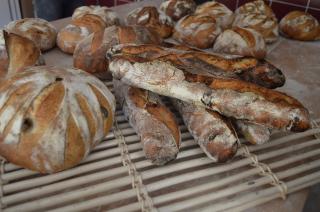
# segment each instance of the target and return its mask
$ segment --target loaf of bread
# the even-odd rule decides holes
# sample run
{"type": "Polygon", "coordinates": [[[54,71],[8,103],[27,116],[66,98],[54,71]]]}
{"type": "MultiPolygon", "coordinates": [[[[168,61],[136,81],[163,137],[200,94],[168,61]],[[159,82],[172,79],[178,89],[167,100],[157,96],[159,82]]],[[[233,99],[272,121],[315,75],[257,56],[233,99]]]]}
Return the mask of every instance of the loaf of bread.
{"type": "Polygon", "coordinates": [[[238,132],[248,141],[252,144],[255,145],[260,145],[265,143],[269,141],[270,140],[271,132],[268,128],[262,125],[260,125],[248,122],[244,120],[235,120],[233,122],[236,127],[237,131],[238,132]]]}
{"type": "Polygon", "coordinates": [[[173,27],[173,22],[171,18],[162,12],[157,9],[156,7],[148,6],[146,7],[138,8],[129,13],[126,19],[127,26],[128,25],[139,25],[144,26],[151,30],[155,31],[158,34],[163,38],[167,38],[167,37],[171,36],[173,27]]]}
{"type": "Polygon", "coordinates": [[[217,23],[218,24],[224,29],[229,28],[231,25],[233,21],[234,17],[233,12],[227,7],[223,4],[215,1],[208,1],[198,6],[196,10],[195,9],[195,14],[198,15],[211,16],[216,19],[217,23]]]}
{"type": "Polygon", "coordinates": [[[6,75],[8,66],[8,57],[6,49],[5,42],[3,34],[3,30],[1,28],[0,31],[0,78],[2,78],[6,75]]]}
{"type": "Polygon", "coordinates": [[[142,26],[112,26],[107,28],[103,31],[96,32],[81,41],[77,46],[74,52],[73,59],[73,63],[74,67],[84,70],[90,73],[95,75],[100,78],[106,79],[110,79],[112,75],[108,71],[108,62],[105,56],[108,49],[114,45],[127,43],[146,44],[160,44],[162,41],[161,37],[155,33],[142,26]]]}
{"type": "Polygon", "coordinates": [[[5,30],[20,35],[29,39],[33,41],[39,47],[41,51],[45,51],[50,49],[54,47],[56,43],[56,37],[57,33],[55,27],[47,21],[39,18],[23,18],[25,19],[16,20],[11,22],[7,25],[5,26],[5,30]]]}
{"type": "Polygon", "coordinates": [[[150,160],[153,164],[162,165],[170,161],[175,159],[179,151],[181,139],[179,127],[172,112],[162,103],[160,98],[157,94],[138,88],[128,86],[115,79],[114,84],[116,96],[119,101],[120,102],[125,115],[129,121],[130,124],[134,129],[140,138],[146,158],[150,160]]]}
{"type": "Polygon", "coordinates": [[[183,120],[189,131],[201,148],[206,155],[215,162],[225,162],[233,157],[237,151],[237,138],[233,129],[225,118],[222,117],[219,113],[207,110],[204,108],[172,98],[171,100],[173,104],[182,116],[183,120]]]}
{"type": "Polygon", "coordinates": [[[96,15],[88,14],[80,17],[76,19],[72,20],[72,22],[60,30],[57,36],[57,44],[60,49],[64,52],[66,53],[73,54],[76,46],[79,42],[90,35],[91,33],[101,31],[105,29],[106,25],[104,21],[96,15]]]}
{"type": "Polygon", "coordinates": [[[234,27],[234,28],[226,30],[218,36],[214,44],[213,50],[216,52],[230,54],[246,56],[250,56],[261,59],[266,56],[266,45],[263,36],[258,32],[253,29],[248,28],[234,27]]]}
{"type": "Polygon", "coordinates": [[[257,1],[252,1],[244,4],[239,7],[235,10],[235,15],[244,14],[262,14],[267,16],[268,17],[275,17],[275,15],[271,8],[262,0],[255,0],[257,1]]]}
{"type": "Polygon", "coordinates": [[[179,20],[175,26],[173,34],[173,38],[179,42],[195,47],[203,49],[212,47],[214,42],[216,38],[222,31],[220,26],[216,22],[215,18],[210,16],[194,15],[188,15],[179,20]]]}
{"type": "Polygon", "coordinates": [[[191,14],[195,11],[196,7],[196,3],[192,0],[165,0],[160,6],[160,10],[164,12],[167,15],[174,21],[177,21],[183,17],[187,15],[191,14]]]}
{"type": "Polygon", "coordinates": [[[76,8],[76,9],[73,14],[72,17],[73,20],[78,19],[83,16],[88,15],[86,14],[96,15],[102,19],[105,22],[106,26],[118,25],[119,23],[119,19],[116,13],[112,10],[104,6],[98,6],[93,5],[89,6],[83,6],[76,8]]]}
{"type": "MultiPolygon", "coordinates": [[[[160,57],[156,59],[151,58],[146,54],[135,54],[133,45],[130,46],[131,51],[124,51],[127,45],[119,45],[110,49],[107,55],[110,60],[109,69],[112,73],[114,78],[120,80],[124,83],[141,88],[163,95],[179,99],[186,102],[195,104],[216,111],[225,116],[260,124],[270,128],[295,131],[304,131],[310,127],[309,111],[297,100],[283,93],[240,80],[228,78],[220,78],[210,75],[192,73],[183,66],[180,67],[166,61],[162,61],[160,57]]],[[[135,45],[136,50],[140,48],[139,45],[135,45]]]]}
{"type": "Polygon", "coordinates": [[[163,61],[168,61],[177,67],[182,68],[191,72],[197,71],[197,73],[209,73],[217,77],[231,78],[240,79],[257,84],[264,87],[271,88],[281,87],[285,82],[285,77],[282,72],[270,63],[264,60],[258,60],[254,58],[244,57],[230,56],[215,54],[193,49],[192,48],[180,45],[171,45],[171,49],[153,45],[139,45],[139,47],[127,45],[127,46],[121,50],[125,53],[127,50],[129,54],[141,55],[150,59],[160,59],[163,61]]]}
{"type": "Polygon", "coordinates": [[[114,117],[115,105],[115,100],[112,94],[101,81],[83,71],[77,69],[52,67],[47,66],[27,67],[25,71],[15,74],[10,77],[4,82],[0,84],[0,89],[2,96],[0,103],[0,120],[1,124],[0,131],[1,138],[0,147],[0,155],[10,162],[19,166],[43,173],[54,173],[77,165],[81,160],[85,158],[93,147],[105,137],[112,125],[114,117]]]}
{"type": "Polygon", "coordinates": [[[242,14],[236,15],[235,19],[233,23],[233,26],[243,27],[246,28],[251,28],[255,30],[261,34],[264,38],[267,44],[268,43],[272,43],[276,41],[278,39],[279,35],[279,28],[277,20],[275,17],[270,17],[264,14],[246,13],[248,14],[242,14]]]}
{"type": "Polygon", "coordinates": [[[309,41],[320,40],[320,28],[318,20],[311,15],[311,14],[303,12],[304,11],[291,11],[293,12],[289,12],[286,16],[281,19],[280,24],[280,30],[282,34],[289,38],[296,39],[294,40],[309,41]]]}

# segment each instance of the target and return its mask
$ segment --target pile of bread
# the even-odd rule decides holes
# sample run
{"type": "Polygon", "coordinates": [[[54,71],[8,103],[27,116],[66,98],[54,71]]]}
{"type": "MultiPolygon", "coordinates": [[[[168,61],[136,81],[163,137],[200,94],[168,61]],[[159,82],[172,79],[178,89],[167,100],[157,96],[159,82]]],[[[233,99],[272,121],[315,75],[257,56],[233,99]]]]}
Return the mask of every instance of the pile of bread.
{"type": "MultiPolygon", "coordinates": [[[[150,6],[136,9],[129,13],[124,25],[112,9],[98,6],[82,7],[75,9],[71,22],[58,32],[51,24],[41,19],[22,19],[8,24],[0,37],[0,69],[2,80],[0,87],[0,155],[9,161],[26,168],[44,173],[52,173],[78,165],[106,135],[111,127],[114,118],[115,100],[113,96],[103,83],[99,79],[113,78],[116,97],[132,127],[140,137],[145,156],[155,164],[162,165],[176,158],[179,150],[181,139],[179,124],[172,110],[164,104],[162,95],[168,97],[175,109],[179,112],[189,131],[206,155],[216,162],[223,162],[232,158],[237,151],[240,135],[253,144],[262,144],[268,141],[272,130],[303,131],[310,127],[309,112],[299,101],[285,94],[272,89],[282,86],[285,82],[285,78],[281,71],[263,59],[266,54],[266,43],[274,42],[278,36],[278,22],[272,11],[263,1],[259,0],[245,4],[233,12],[222,4],[214,1],[205,3],[197,7],[193,0],[169,0],[162,3],[160,9],[150,6]],[[73,68],[45,66],[41,53],[52,48],[56,45],[64,52],[73,54],[73,68]],[[167,38],[172,37],[177,43],[168,42],[167,38]],[[210,52],[201,50],[210,48],[210,52]]],[[[280,21],[280,31],[290,38],[302,40],[315,40],[319,38],[319,28],[317,20],[307,13],[292,12],[280,21]]]]}

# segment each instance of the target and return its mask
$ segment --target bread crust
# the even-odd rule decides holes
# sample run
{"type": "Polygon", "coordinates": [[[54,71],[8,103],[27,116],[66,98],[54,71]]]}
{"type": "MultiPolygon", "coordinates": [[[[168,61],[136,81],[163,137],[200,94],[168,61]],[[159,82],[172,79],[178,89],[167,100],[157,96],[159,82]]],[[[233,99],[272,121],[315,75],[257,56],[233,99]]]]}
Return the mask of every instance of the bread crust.
{"type": "Polygon", "coordinates": [[[248,141],[252,144],[255,145],[260,145],[266,143],[270,140],[271,132],[267,127],[260,125],[252,123],[242,120],[233,120],[234,126],[236,126],[237,132],[238,132],[248,141]]]}
{"type": "Polygon", "coordinates": [[[243,14],[263,14],[267,16],[268,17],[275,17],[275,15],[271,8],[262,0],[255,0],[257,1],[252,1],[244,4],[236,9],[235,12],[236,15],[243,14]]]}
{"type": "Polygon", "coordinates": [[[4,32],[1,28],[0,31],[0,79],[4,77],[7,73],[8,65],[8,61],[9,61],[7,53],[5,43],[3,32],[4,34],[4,32]]]}
{"type": "Polygon", "coordinates": [[[164,12],[167,15],[172,18],[173,21],[177,21],[183,17],[187,15],[191,14],[195,11],[196,7],[196,3],[192,0],[166,0],[168,1],[164,1],[160,6],[160,10],[164,12]]]}
{"type": "Polygon", "coordinates": [[[117,98],[121,104],[126,117],[127,117],[131,126],[135,129],[136,133],[140,136],[146,158],[148,158],[153,164],[162,165],[176,158],[179,150],[181,139],[179,127],[172,112],[163,104],[159,96],[151,92],[138,88],[125,85],[120,82],[121,81],[114,80],[114,84],[117,98]]]}

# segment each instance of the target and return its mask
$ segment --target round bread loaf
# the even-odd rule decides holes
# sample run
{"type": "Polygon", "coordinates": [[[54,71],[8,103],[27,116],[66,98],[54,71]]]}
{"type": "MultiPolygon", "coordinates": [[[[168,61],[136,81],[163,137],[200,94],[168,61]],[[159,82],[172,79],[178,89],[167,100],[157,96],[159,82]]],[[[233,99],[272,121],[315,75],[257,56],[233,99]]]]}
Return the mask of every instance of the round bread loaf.
{"type": "Polygon", "coordinates": [[[263,36],[255,30],[248,28],[234,27],[234,28],[226,30],[218,36],[215,42],[213,49],[216,52],[246,56],[250,56],[255,57],[261,59],[265,57],[266,53],[266,45],[263,36]]]}
{"type": "Polygon", "coordinates": [[[177,22],[174,29],[173,38],[181,43],[184,43],[191,46],[204,49],[205,48],[211,48],[216,38],[221,32],[220,26],[216,24],[216,19],[210,16],[194,15],[190,15],[184,17],[177,22]]]}
{"type": "Polygon", "coordinates": [[[54,47],[56,42],[56,37],[57,33],[55,27],[47,21],[39,18],[24,18],[26,19],[22,19],[10,22],[5,28],[8,32],[11,32],[27,38],[33,41],[40,49],[40,50],[45,51],[50,49],[54,47]]]}
{"type": "Polygon", "coordinates": [[[0,146],[0,155],[16,165],[43,173],[54,173],[72,167],[76,165],[89,154],[90,150],[106,136],[113,123],[115,107],[115,101],[114,97],[101,81],[81,70],[43,66],[29,67],[23,72],[18,73],[12,76],[0,84],[1,99],[0,104],[0,133],[1,137],[0,146]]]}
{"type": "Polygon", "coordinates": [[[210,2],[206,2],[198,6],[195,12],[195,14],[200,15],[211,16],[215,18],[217,22],[221,27],[225,29],[230,27],[233,21],[234,17],[233,12],[223,4],[213,1],[208,1],[210,2]]]}
{"type": "Polygon", "coordinates": [[[72,19],[77,19],[85,15],[90,14],[99,16],[104,22],[105,22],[106,26],[118,25],[119,23],[119,19],[116,13],[112,10],[104,6],[102,6],[104,7],[91,5],[92,6],[84,6],[76,8],[72,16],[72,19]]]}
{"type": "Polygon", "coordinates": [[[320,38],[320,28],[318,20],[311,15],[307,13],[300,11],[293,11],[289,13],[280,21],[280,29],[281,33],[290,38],[303,41],[310,41],[319,40],[320,38]]]}
{"type": "Polygon", "coordinates": [[[91,34],[91,33],[103,30],[106,26],[103,20],[99,17],[95,15],[90,14],[86,14],[86,15],[80,17],[80,18],[72,20],[71,24],[69,24],[65,27],[60,30],[57,36],[57,44],[60,49],[64,52],[71,54],[73,54],[75,48],[78,43],[83,39],[91,34]]]}
{"type": "Polygon", "coordinates": [[[240,14],[236,16],[234,22],[233,21],[233,26],[235,26],[247,28],[251,28],[255,30],[261,34],[264,38],[266,42],[266,43],[270,43],[274,42],[278,39],[279,35],[279,28],[277,20],[275,17],[267,17],[269,16],[262,14],[249,13],[245,14],[240,14]]]}
{"type": "Polygon", "coordinates": [[[191,14],[195,11],[196,7],[196,3],[192,0],[166,0],[168,1],[164,1],[160,6],[160,10],[164,12],[167,15],[174,21],[177,21],[183,17],[187,15],[191,14]]]}
{"type": "Polygon", "coordinates": [[[7,72],[8,64],[8,57],[5,45],[5,42],[3,34],[3,30],[1,28],[0,31],[0,78],[4,77],[7,72]]]}
{"type": "Polygon", "coordinates": [[[162,38],[166,38],[172,35],[173,23],[171,18],[162,12],[159,12],[156,7],[153,7],[149,6],[151,7],[146,7],[138,8],[129,13],[129,14],[126,19],[127,26],[128,25],[139,25],[144,26],[154,31],[159,34],[162,38]]]}
{"type": "Polygon", "coordinates": [[[79,68],[97,76],[97,77],[106,79],[111,78],[111,74],[108,71],[108,62],[106,58],[106,53],[108,49],[115,45],[120,44],[130,43],[143,44],[160,44],[162,41],[161,37],[157,34],[153,32],[142,26],[112,26],[107,28],[103,31],[96,32],[81,41],[77,46],[74,53],[73,58],[73,63],[74,67],[79,68]]]}
{"type": "Polygon", "coordinates": [[[244,14],[261,14],[265,15],[269,17],[275,17],[275,15],[270,7],[262,0],[257,0],[255,1],[249,2],[239,7],[235,10],[235,15],[244,14]]]}

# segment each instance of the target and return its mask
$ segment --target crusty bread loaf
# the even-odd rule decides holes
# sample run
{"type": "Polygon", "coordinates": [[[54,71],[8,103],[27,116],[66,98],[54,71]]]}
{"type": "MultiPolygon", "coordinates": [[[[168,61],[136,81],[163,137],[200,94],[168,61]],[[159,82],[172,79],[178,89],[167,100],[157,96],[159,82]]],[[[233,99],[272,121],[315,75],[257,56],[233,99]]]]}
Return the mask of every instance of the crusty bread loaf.
{"type": "Polygon", "coordinates": [[[277,20],[275,17],[270,17],[264,14],[248,13],[246,14],[242,14],[236,15],[235,19],[233,23],[233,26],[243,27],[246,28],[251,28],[255,30],[261,34],[264,38],[266,42],[266,43],[270,43],[274,42],[278,39],[279,35],[279,28],[277,20]]]}
{"type": "Polygon", "coordinates": [[[223,4],[215,1],[208,1],[198,6],[195,12],[196,15],[200,15],[211,16],[216,19],[217,23],[218,24],[224,29],[229,28],[231,25],[233,21],[234,17],[233,12],[227,7],[223,4]]]}
{"type": "Polygon", "coordinates": [[[127,25],[139,25],[144,26],[154,31],[159,34],[162,38],[166,38],[170,36],[171,36],[173,27],[173,22],[171,18],[162,12],[157,9],[156,7],[149,6],[145,7],[138,8],[130,12],[127,17],[126,20],[127,25]]]}
{"type": "Polygon", "coordinates": [[[86,14],[76,19],[72,20],[72,22],[60,30],[57,36],[57,44],[60,49],[64,52],[66,53],[73,54],[76,46],[79,42],[90,35],[91,33],[101,31],[106,27],[106,25],[103,20],[99,17],[95,15],[90,14],[86,14]]]}
{"type": "Polygon", "coordinates": [[[248,122],[244,120],[234,120],[234,122],[233,122],[236,127],[238,132],[248,141],[252,144],[257,145],[255,144],[259,145],[263,144],[269,141],[270,140],[271,132],[267,127],[260,125],[248,122]]]}
{"type": "Polygon", "coordinates": [[[25,68],[24,72],[17,73],[9,78],[4,82],[0,84],[0,90],[3,96],[0,102],[0,117],[1,122],[0,133],[1,137],[0,148],[0,155],[12,163],[33,170],[43,173],[51,173],[60,171],[74,166],[87,156],[91,149],[105,137],[112,125],[115,108],[115,102],[114,97],[101,81],[81,70],[43,66],[25,68]]]}
{"type": "Polygon", "coordinates": [[[38,18],[26,18],[14,21],[13,21],[6,25],[5,28],[8,32],[11,32],[20,35],[29,39],[36,43],[36,44],[40,49],[41,51],[45,51],[50,49],[54,47],[56,42],[56,37],[57,33],[55,28],[52,24],[45,20],[38,18]]]}
{"type": "Polygon", "coordinates": [[[114,82],[115,92],[118,100],[122,105],[123,110],[131,125],[139,136],[141,140],[146,158],[150,160],[153,164],[162,165],[176,158],[179,150],[181,139],[179,127],[172,112],[162,103],[159,96],[151,92],[138,88],[128,86],[115,79],[114,82]]]}
{"type": "Polygon", "coordinates": [[[258,32],[253,29],[248,28],[234,27],[234,28],[226,30],[218,36],[214,44],[213,50],[216,52],[231,54],[246,56],[250,56],[261,59],[266,56],[266,45],[263,36],[258,32]]]}
{"type": "Polygon", "coordinates": [[[8,66],[8,57],[6,49],[5,42],[3,34],[3,30],[1,28],[0,31],[0,78],[2,78],[6,75],[8,66]]]}
{"type": "Polygon", "coordinates": [[[84,39],[78,44],[74,52],[73,59],[73,63],[74,67],[84,70],[90,73],[94,74],[100,78],[111,78],[110,72],[108,72],[108,62],[105,56],[108,49],[114,45],[128,43],[145,44],[160,44],[162,40],[157,34],[150,31],[146,28],[142,26],[113,26],[105,29],[104,31],[96,32],[84,39]]]}
{"type": "Polygon", "coordinates": [[[271,88],[281,87],[285,82],[285,77],[282,72],[270,63],[264,60],[258,60],[254,58],[222,55],[205,52],[180,45],[171,45],[171,49],[153,45],[139,45],[139,48],[133,45],[128,45],[124,48],[122,48],[122,53],[134,54],[139,56],[140,54],[150,59],[160,59],[163,61],[167,61],[179,68],[182,68],[191,72],[197,71],[197,73],[209,73],[217,77],[223,77],[240,79],[257,84],[264,87],[271,88]]]}
{"type": "Polygon", "coordinates": [[[85,15],[89,14],[96,15],[102,19],[105,22],[106,26],[118,25],[119,23],[119,19],[116,13],[112,10],[104,6],[98,6],[92,5],[90,6],[83,6],[76,8],[72,16],[72,20],[77,19],[85,15]]]}
{"type": "Polygon", "coordinates": [[[269,17],[275,17],[275,15],[271,8],[262,0],[255,0],[257,1],[252,1],[244,4],[239,7],[235,10],[235,15],[244,14],[263,14],[269,17]]]}
{"type": "MultiPolygon", "coordinates": [[[[309,111],[297,100],[283,93],[258,86],[238,79],[224,78],[202,74],[194,74],[183,67],[176,67],[169,62],[163,61],[159,58],[153,59],[146,54],[130,54],[128,51],[122,52],[126,47],[124,44],[110,49],[107,55],[112,62],[109,64],[109,68],[112,73],[114,78],[130,85],[142,88],[163,95],[172,97],[216,111],[228,117],[233,117],[237,119],[247,120],[251,122],[263,125],[270,128],[295,131],[304,131],[310,127],[309,111]]],[[[135,47],[131,44],[131,50],[135,47]]],[[[137,44],[135,48],[140,49],[137,44]]]]}
{"type": "Polygon", "coordinates": [[[195,47],[203,49],[212,47],[214,42],[216,38],[221,32],[221,28],[216,22],[215,18],[210,16],[194,15],[189,15],[184,17],[178,21],[174,28],[173,38],[179,42],[195,47]]]}
{"type": "Polygon", "coordinates": [[[319,40],[320,38],[320,28],[318,20],[311,15],[311,14],[303,12],[304,11],[291,11],[293,12],[289,12],[286,16],[281,19],[280,24],[280,30],[282,34],[289,38],[290,38],[303,41],[310,41],[319,40]]]}
{"type": "Polygon", "coordinates": [[[237,151],[237,138],[233,129],[225,118],[222,117],[219,113],[207,110],[204,108],[172,98],[171,100],[175,107],[179,112],[182,116],[183,120],[189,131],[206,155],[210,158],[216,162],[225,162],[233,157],[237,151]]]}
{"type": "Polygon", "coordinates": [[[177,21],[183,17],[187,15],[191,14],[195,11],[196,7],[196,3],[192,0],[165,0],[160,6],[160,10],[162,11],[167,15],[174,21],[177,21]]]}

